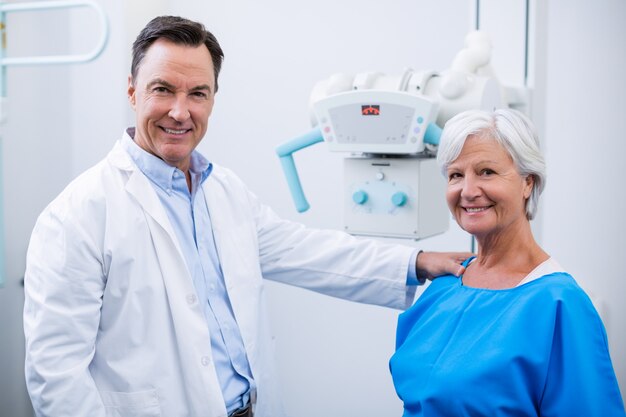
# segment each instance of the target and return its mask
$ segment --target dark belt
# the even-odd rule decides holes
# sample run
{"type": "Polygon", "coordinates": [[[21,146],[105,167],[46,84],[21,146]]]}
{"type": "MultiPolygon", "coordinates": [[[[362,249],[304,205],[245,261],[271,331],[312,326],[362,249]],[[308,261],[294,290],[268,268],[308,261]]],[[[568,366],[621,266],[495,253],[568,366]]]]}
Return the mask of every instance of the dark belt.
{"type": "Polygon", "coordinates": [[[228,416],[231,417],[253,417],[253,415],[252,406],[250,402],[246,406],[236,410],[228,416]]]}

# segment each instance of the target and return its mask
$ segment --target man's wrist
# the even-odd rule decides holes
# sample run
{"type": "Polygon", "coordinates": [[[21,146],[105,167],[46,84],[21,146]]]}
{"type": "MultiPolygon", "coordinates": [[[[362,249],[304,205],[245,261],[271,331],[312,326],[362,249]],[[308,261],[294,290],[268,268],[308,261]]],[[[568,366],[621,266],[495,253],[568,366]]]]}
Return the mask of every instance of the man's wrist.
{"type": "Polygon", "coordinates": [[[420,268],[418,267],[419,263],[419,256],[425,251],[421,250],[420,249],[417,253],[415,263],[416,278],[418,283],[418,285],[423,285],[426,281],[426,277],[420,277],[419,270],[420,272],[420,268]]]}

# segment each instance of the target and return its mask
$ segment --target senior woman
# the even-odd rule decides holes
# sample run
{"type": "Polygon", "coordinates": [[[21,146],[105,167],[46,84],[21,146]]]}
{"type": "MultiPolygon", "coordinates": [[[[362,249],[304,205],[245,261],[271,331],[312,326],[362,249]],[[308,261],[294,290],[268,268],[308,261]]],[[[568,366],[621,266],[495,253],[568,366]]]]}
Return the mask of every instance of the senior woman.
{"type": "Polygon", "coordinates": [[[477,256],[465,261],[466,270],[460,278],[446,276],[434,280],[411,308],[400,315],[397,331],[397,349],[390,362],[390,368],[397,393],[404,403],[404,416],[452,417],[467,416],[568,416],[603,417],[624,416],[624,406],[610,358],[605,331],[600,318],[588,297],[569,274],[536,243],[531,230],[530,221],[536,213],[538,198],[545,185],[545,165],[532,124],[522,113],[502,108],[493,112],[469,111],[455,116],[445,125],[438,151],[438,162],[448,182],[446,197],[450,209],[460,227],[475,237],[478,244],[477,256]]]}

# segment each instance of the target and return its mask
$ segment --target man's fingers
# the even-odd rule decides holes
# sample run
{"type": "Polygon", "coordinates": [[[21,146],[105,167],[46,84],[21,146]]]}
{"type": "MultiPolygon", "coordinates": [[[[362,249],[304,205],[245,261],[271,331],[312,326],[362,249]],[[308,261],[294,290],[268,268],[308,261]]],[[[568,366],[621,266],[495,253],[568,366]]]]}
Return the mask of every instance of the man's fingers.
{"type": "Polygon", "coordinates": [[[465,267],[461,265],[457,265],[456,273],[453,274],[458,277],[462,275],[465,271],[465,267]]]}

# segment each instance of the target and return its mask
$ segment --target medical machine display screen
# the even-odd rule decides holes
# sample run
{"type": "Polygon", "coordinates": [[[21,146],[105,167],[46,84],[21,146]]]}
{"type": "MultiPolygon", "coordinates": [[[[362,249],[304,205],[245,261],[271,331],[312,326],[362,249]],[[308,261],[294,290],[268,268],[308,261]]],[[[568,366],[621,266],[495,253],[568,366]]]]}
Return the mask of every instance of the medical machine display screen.
{"type": "Polygon", "coordinates": [[[413,121],[415,109],[410,107],[389,103],[378,104],[373,103],[350,104],[329,109],[329,113],[337,143],[353,144],[357,143],[364,144],[394,144],[406,143],[408,139],[408,133],[413,121]]]}
{"type": "Polygon", "coordinates": [[[369,115],[374,116],[378,116],[380,113],[380,105],[362,105],[361,108],[361,113],[364,117],[369,115]]]}

